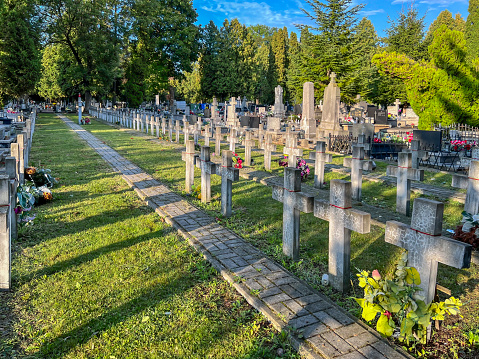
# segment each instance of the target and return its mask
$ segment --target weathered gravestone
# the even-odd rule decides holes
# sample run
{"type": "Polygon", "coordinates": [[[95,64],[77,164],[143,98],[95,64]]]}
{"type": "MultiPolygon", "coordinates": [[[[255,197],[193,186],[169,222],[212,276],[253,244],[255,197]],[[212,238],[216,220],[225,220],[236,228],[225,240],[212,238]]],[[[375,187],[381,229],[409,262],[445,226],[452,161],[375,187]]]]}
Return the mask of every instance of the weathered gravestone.
{"type": "MultiPolygon", "coordinates": [[[[303,97],[302,110],[301,129],[304,130],[306,139],[310,139],[316,135],[316,124],[314,102],[314,84],[311,82],[307,82],[303,84],[303,97]]],[[[298,109],[295,105],[295,111],[302,109],[300,108],[298,109]]]]}
{"type": "Polygon", "coordinates": [[[10,192],[10,180],[8,175],[0,175],[0,290],[11,290],[11,246],[10,223],[12,221],[11,214],[11,205],[10,201],[11,197],[10,192]]]}
{"type": "Polygon", "coordinates": [[[375,112],[374,116],[375,120],[375,124],[387,125],[388,123],[388,114],[387,110],[383,109],[377,109],[375,112]]]}
{"type": "Polygon", "coordinates": [[[169,121],[168,133],[169,131],[169,138],[170,142],[173,142],[173,121],[171,118],[169,121]]]}
{"type": "Polygon", "coordinates": [[[255,140],[252,139],[252,135],[251,131],[246,131],[244,143],[245,151],[245,156],[244,165],[249,167],[250,165],[251,167],[251,155],[252,149],[255,145],[255,140]]]}
{"type": "Polygon", "coordinates": [[[284,146],[283,150],[283,154],[284,154],[288,156],[288,167],[296,167],[297,163],[297,157],[302,156],[303,154],[303,149],[297,148],[297,139],[296,134],[292,133],[288,133],[287,135],[285,148],[284,146]]]}
{"type": "Polygon", "coordinates": [[[235,147],[236,143],[239,143],[239,140],[237,136],[237,132],[236,129],[232,128],[230,130],[230,135],[226,137],[229,142],[229,150],[233,152],[235,152],[235,147]]]}
{"type": "Polygon", "coordinates": [[[365,212],[353,209],[351,201],[352,189],[351,183],[343,180],[333,179],[330,183],[330,198],[329,203],[316,199],[314,201],[314,216],[324,220],[329,221],[329,268],[330,282],[333,288],[346,293],[350,287],[350,252],[351,230],[363,234],[370,232],[370,214],[365,212]]]}
{"type": "Polygon", "coordinates": [[[465,211],[473,215],[479,214],[479,161],[472,160],[469,168],[468,176],[453,174],[452,187],[458,188],[467,189],[466,195],[466,199],[464,207],[464,211],[465,211]]]}
{"type": "Polygon", "coordinates": [[[216,156],[220,156],[221,154],[221,142],[223,138],[222,132],[222,128],[221,126],[217,126],[215,129],[215,152],[216,156]]]}
{"type": "Polygon", "coordinates": [[[179,143],[180,135],[181,126],[180,125],[180,120],[178,120],[176,121],[175,130],[175,142],[178,143],[179,143]]]}
{"type": "Polygon", "coordinates": [[[210,148],[207,146],[202,146],[200,156],[196,162],[196,166],[201,169],[201,203],[207,203],[211,201],[211,175],[216,173],[217,164],[216,164],[210,160],[210,148]]]}
{"type": "Polygon", "coordinates": [[[324,99],[321,122],[319,127],[324,133],[328,133],[335,134],[344,132],[340,126],[339,121],[339,117],[340,97],[340,89],[335,81],[336,75],[333,71],[330,76],[331,78],[330,82],[325,89],[324,94],[324,99]]]}
{"type": "Polygon", "coordinates": [[[274,116],[278,118],[283,118],[285,113],[284,109],[283,100],[283,90],[282,88],[279,84],[275,89],[275,95],[274,112],[274,116]]]}
{"type": "Polygon", "coordinates": [[[212,137],[212,133],[210,125],[205,125],[204,134],[204,144],[205,146],[209,146],[210,138],[212,137]]]}
{"type": "Polygon", "coordinates": [[[186,151],[182,151],[182,160],[185,161],[186,166],[185,167],[186,172],[185,179],[185,190],[187,193],[191,193],[194,183],[194,170],[196,159],[199,156],[195,152],[195,146],[194,141],[188,140],[186,143],[186,151]]]}
{"type": "Polygon", "coordinates": [[[276,151],[276,147],[277,146],[272,143],[272,134],[266,134],[266,139],[263,145],[264,155],[264,166],[266,170],[271,170],[271,155],[273,151],[276,151]]]}
{"type": "Polygon", "coordinates": [[[427,155],[426,151],[420,149],[420,141],[418,140],[411,140],[410,144],[410,148],[408,149],[403,150],[402,152],[407,153],[411,153],[411,167],[417,169],[419,168],[419,159],[423,159],[427,155]]]}
{"type": "Polygon", "coordinates": [[[353,200],[361,201],[362,179],[362,174],[363,170],[364,162],[369,162],[364,160],[364,149],[362,146],[352,145],[352,158],[347,161],[346,158],[343,161],[343,167],[350,167],[351,169],[352,195],[353,200]]]}
{"type": "Polygon", "coordinates": [[[438,263],[442,263],[446,265],[461,269],[470,267],[471,251],[472,247],[468,244],[445,237],[441,236],[444,206],[444,203],[422,198],[414,199],[411,226],[395,221],[388,221],[386,224],[385,235],[385,241],[399,247],[406,249],[408,253],[408,266],[416,268],[420,275],[421,283],[419,286],[422,290],[425,297],[426,304],[431,303],[435,295],[436,282],[438,263]]]}
{"type": "Polygon", "coordinates": [[[305,193],[301,192],[301,170],[289,167],[284,169],[284,187],[272,186],[273,191],[272,194],[273,199],[283,203],[283,253],[295,260],[299,260],[299,245],[300,223],[300,212],[309,213],[313,212],[314,197],[305,193]]]}
{"type": "Polygon", "coordinates": [[[314,186],[316,188],[324,188],[324,178],[325,164],[332,161],[332,154],[326,153],[326,149],[327,145],[325,141],[317,141],[315,151],[311,151],[309,154],[309,158],[315,161],[315,165],[314,186]]]}
{"type": "Polygon", "coordinates": [[[239,169],[233,167],[232,155],[232,151],[223,151],[222,158],[222,165],[217,167],[216,172],[222,177],[221,184],[221,212],[224,217],[230,217],[232,213],[232,181],[239,181],[239,169]]]}
{"type": "Polygon", "coordinates": [[[418,181],[423,181],[424,177],[424,170],[412,168],[412,153],[404,153],[402,152],[398,154],[398,166],[387,166],[387,175],[390,176],[397,177],[397,192],[396,211],[407,216],[410,216],[410,202],[411,180],[418,181]]]}

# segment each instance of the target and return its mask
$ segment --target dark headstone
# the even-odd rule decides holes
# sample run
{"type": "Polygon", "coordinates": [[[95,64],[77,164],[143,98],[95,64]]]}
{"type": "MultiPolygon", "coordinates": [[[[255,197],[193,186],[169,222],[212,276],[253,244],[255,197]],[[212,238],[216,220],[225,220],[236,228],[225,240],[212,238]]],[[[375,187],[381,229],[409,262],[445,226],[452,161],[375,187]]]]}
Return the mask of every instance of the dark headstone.
{"type": "Polygon", "coordinates": [[[204,111],[205,118],[206,116],[207,118],[211,117],[211,110],[209,108],[205,108],[204,111]]]}
{"type": "Polygon", "coordinates": [[[413,140],[420,140],[420,149],[432,151],[441,151],[442,133],[443,132],[439,131],[413,130],[413,140]]]}
{"type": "Polygon", "coordinates": [[[367,110],[367,117],[371,117],[374,118],[375,116],[376,111],[378,108],[374,106],[370,105],[368,105],[367,110]]]}
{"type": "Polygon", "coordinates": [[[379,109],[378,108],[375,112],[375,117],[374,115],[375,120],[375,124],[380,124],[387,125],[388,123],[388,114],[387,110],[379,109]]]}
{"type": "Polygon", "coordinates": [[[296,104],[294,107],[294,114],[297,115],[302,114],[302,108],[300,104],[296,104]]]}
{"type": "Polygon", "coordinates": [[[240,116],[240,126],[243,127],[249,127],[250,117],[251,116],[240,116]]]}

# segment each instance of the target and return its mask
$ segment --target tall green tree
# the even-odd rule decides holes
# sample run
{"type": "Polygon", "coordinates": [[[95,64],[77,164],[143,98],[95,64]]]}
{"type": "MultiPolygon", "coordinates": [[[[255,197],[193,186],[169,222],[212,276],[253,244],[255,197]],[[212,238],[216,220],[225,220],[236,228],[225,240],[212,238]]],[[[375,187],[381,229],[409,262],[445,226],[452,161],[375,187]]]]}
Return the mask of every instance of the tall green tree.
{"type": "Polygon", "coordinates": [[[200,90],[204,99],[212,100],[214,96],[218,96],[217,88],[217,84],[221,75],[219,70],[220,66],[218,56],[222,49],[221,46],[221,40],[219,30],[212,20],[202,29],[201,44],[199,62],[200,90]]]}
{"type": "Polygon", "coordinates": [[[472,60],[479,57],[479,0],[469,0],[469,4],[468,9],[469,14],[467,18],[466,25],[465,37],[467,46],[468,59],[472,60]]]}
{"type": "Polygon", "coordinates": [[[66,97],[65,93],[62,86],[61,78],[60,74],[65,71],[62,67],[63,61],[63,54],[64,50],[61,44],[50,44],[45,47],[42,52],[42,68],[40,81],[38,82],[37,87],[38,94],[42,97],[46,99],[59,100],[66,97]]]}
{"type": "Polygon", "coordinates": [[[373,60],[383,74],[398,78],[405,82],[408,98],[413,109],[419,116],[419,128],[424,129],[430,129],[433,124],[438,123],[445,125],[456,123],[466,123],[475,126],[479,126],[479,77],[477,71],[466,58],[466,43],[463,32],[448,29],[446,25],[443,25],[434,32],[432,43],[429,48],[430,61],[416,61],[403,54],[394,52],[390,53],[384,52],[375,56],[373,60]]]}
{"type": "Polygon", "coordinates": [[[357,22],[357,15],[364,5],[354,5],[352,0],[308,0],[311,10],[303,10],[307,16],[315,22],[314,26],[308,27],[309,31],[301,34],[302,53],[301,60],[301,69],[302,73],[300,81],[295,82],[302,83],[309,81],[315,82],[316,96],[320,99],[323,95],[324,89],[330,81],[330,73],[335,72],[337,76],[337,81],[342,90],[341,97],[343,101],[349,103],[354,102],[356,95],[356,83],[358,79],[354,77],[355,64],[354,59],[356,55],[353,50],[355,45],[355,29],[357,22]]]}
{"type": "Polygon", "coordinates": [[[68,71],[70,88],[64,90],[67,95],[73,95],[77,93],[84,93],[86,111],[88,111],[91,101],[91,95],[103,94],[110,91],[114,79],[118,76],[119,66],[119,48],[112,23],[111,10],[117,4],[118,0],[40,0],[41,15],[44,20],[47,41],[52,44],[61,44],[68,52],[68,56],[63,59],[70,61],[68,71]]]}
{"type": "Polygon", "coordinates": [[[274,66],[276,74],[277,84],[282,86],[283,89],[286,89],[286,72],[289,65],[288,60],[288,32],[286,27],[285,27],[274,32],[271,39],[271,46],[274,56],[274,66]]]}
{"type": "Polygon", "coordinates": [[[40,75],[41,66],[39,41],[40,37],[39,29],[36,22],[35,10],[31,2],[23,0],[2,0],[0,6],[0,102],[4,102],[6,99],[18,97],[31,93],[34,89],[40,75]]]}
{"type": "MultiPolygon", "coordinates": [[[[302,77],[301,64],[301,60],[302,52],[301,43],[298,41],[296,33],[291,32],[289,40],[288,56],[288,60],[289,64],[287,71],[287,83],[286,83],[289,95],[288,98],[293,104],[298,104],[302,102],[303,93],[302,90],[303,84],[301,81],[302,77]]],[[[307,31],[305,28],[303,31],[307,31]]]]}

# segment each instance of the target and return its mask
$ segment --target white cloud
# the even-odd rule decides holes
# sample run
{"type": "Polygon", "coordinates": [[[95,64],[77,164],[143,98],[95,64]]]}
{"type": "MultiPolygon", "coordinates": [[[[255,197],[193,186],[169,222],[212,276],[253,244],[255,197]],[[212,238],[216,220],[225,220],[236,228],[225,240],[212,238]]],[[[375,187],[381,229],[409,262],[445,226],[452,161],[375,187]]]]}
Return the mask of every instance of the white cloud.
{"type": "Polygon", "coordinates": [[[377,10],[365,10],[358,12],[361,14],[359,15],[367,16],[371,16],[382,13],[386,12],[383,10],[385,9],[379,9],[377,10]]]}

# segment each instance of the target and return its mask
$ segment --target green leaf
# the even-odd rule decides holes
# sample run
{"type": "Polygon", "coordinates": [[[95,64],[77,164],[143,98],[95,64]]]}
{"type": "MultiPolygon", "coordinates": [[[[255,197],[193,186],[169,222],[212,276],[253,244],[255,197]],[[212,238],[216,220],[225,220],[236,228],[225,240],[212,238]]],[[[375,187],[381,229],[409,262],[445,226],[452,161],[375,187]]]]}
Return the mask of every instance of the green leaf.
{"type": "Polygon", "coordinates": [[[374,319],[376,317],[377,313],[382,311],[382,309],[380,306],[368,303],[363,307],[362,317],[367,321],[370,321],[374,319]]]}
{"type": "Polygon", "coordinates": [[[421,283],[420,275],[419,274],[416,268],[412,267],[408,268],[407,267],[406,272],[407,273],[405,281],[409,284],[420,285],[421,283]]]}
{"type": "Polygon", "coordinates": [[[394,323],[393,321],[389,319],[386,315],[382,314],[378,320],[376,327],[379,333],[383,334],[384,336],[389,337],[393,334],[394,328],[391,324],[390,322],[394,323]]]}

